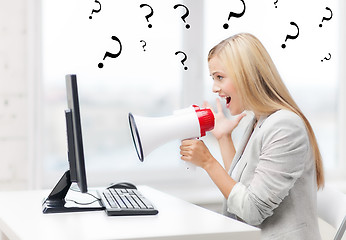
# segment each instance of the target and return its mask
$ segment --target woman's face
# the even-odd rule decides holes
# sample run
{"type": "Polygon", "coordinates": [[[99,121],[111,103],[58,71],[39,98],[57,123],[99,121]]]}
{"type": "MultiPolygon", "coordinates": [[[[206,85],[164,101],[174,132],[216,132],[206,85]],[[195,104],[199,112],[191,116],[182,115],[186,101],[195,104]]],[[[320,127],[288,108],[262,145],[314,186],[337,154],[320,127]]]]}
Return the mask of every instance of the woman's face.
{"type": "Polygon", "coordinates": [[[222,63],[218,57],[214,57],[209,60],[208,66],[209,64],[209,71],[214,81],[213,86],[213,92],[218,94],[222,98],[226,100],[226,106],[230,111],[231,115],[237,115],[243,112],[244,108],[242,102],[234,85],[233,81],[227,73],[222,63]]]}

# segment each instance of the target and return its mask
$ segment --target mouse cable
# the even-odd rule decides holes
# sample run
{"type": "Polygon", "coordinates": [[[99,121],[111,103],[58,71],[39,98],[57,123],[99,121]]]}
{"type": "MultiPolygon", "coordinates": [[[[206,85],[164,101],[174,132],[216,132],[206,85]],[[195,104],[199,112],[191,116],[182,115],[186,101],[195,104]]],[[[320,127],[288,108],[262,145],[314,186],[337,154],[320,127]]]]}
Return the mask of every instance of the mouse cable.
{"type": "Polygon", "coordinates": [[[83,203],[81,203],[71,199],[66,199],[66,201],[70,201],[76,203],[74,204],[83,205],[89,205],[94,203],[100,200],[95,200],[91,202],[83,203]]]}
{"type": "MultiPolygon", "coordinates": [[[[90,203],[88,204],[90,204],[96,201],[101,201],[101,199],[92,194],[88,192],[84,193],[87,194],[91,196],[96,199],[96,200],[90,203]]],[[[70,190],[81,193],[80,190],[76,189],[71,186],[70,189],[70,190]]]]}

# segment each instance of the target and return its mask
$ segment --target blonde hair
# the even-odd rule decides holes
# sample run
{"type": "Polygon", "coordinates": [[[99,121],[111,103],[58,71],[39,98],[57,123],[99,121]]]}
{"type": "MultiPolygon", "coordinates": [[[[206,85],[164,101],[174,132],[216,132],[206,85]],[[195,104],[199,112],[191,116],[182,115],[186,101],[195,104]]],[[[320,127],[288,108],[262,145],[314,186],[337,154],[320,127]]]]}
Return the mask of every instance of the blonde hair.
{"type": "Polygon", "coordinates": [[[253,35],[246,33],[242,33],[233,36],[222,41],[217,45],[211,49],[208,55],[208,61],[216,56],[224,63],[227,73],[234,82],[245,108],[252,111],[257,115],[268,115],[280,109],[287,109],[297,114],[303,120],[307,130],[310,142],[312,147],[315,160],[316,178],[318,189],[324,186],[324,177],[322,159],[314,132],[309,122],[296,104],[282,80],[271,58],[266,50],[259,40],[253,35]]]}

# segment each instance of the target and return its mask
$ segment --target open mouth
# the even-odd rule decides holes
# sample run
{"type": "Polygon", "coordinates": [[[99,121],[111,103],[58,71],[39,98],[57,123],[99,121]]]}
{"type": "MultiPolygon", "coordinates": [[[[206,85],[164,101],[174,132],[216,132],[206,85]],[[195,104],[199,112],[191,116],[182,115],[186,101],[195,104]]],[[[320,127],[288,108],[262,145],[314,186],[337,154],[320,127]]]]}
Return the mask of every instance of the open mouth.
{"type": "Polygon", "coordinates": [[[231,100],[231,97],[229,96],[225,98],[226,100],[226,104],[229,104],[231,100]]]}

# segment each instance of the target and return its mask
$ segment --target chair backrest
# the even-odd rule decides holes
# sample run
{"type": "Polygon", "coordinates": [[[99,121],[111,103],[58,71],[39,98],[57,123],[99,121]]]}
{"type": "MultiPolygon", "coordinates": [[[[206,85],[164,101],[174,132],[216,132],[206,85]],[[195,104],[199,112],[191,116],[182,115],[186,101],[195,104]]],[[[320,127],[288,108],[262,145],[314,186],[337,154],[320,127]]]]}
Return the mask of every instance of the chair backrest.
{"type": "Polygon", "coordinates": [[[318,216],[332,226],[337,230],[334,240],[340,240],[345,232],[346,224],[346,194],[343,193],[329,186],[325,186],[325,187],[317,192],[317,204],[318,216]]]}

